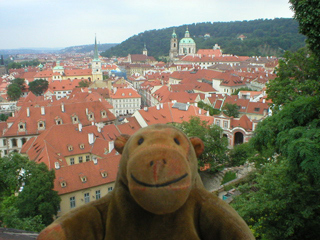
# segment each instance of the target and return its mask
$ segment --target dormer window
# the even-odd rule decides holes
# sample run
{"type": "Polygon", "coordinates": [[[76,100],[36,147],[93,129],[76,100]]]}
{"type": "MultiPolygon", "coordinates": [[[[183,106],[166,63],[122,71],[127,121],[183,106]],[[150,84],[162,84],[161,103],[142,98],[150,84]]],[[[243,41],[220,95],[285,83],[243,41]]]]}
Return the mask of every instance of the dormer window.
{"type": "Polygon", "coordinates": [[[44,130],[45,128],[45,122],[43,121],[39,121],[38,124],[38,130],[44,130]]]}
{"type": "Polygon", "coordinates": [[[102,171],[100,172],[102,177],[105,178],[108,176],[107,172],[106,171],[102,171]]]}
{"type": "Polygon", "coordinates": [[[103,118],[107,116],[106,111],[101,111],[101,117],[103,118]]]}
{"type": "Polygon", "coordinates": [[[67,145],[68,151],[73,151],[73,146],[72,145],[68,145],[68,147],[67,145]]]}
{"type": "Polygon", "coordinates": [[[66,181],[61,181],[63,182],[60,182],[62,188],[66,187],[67,185],[66,181]]]}
{"type": "Polygon", "coordinates": [[[94,120],[94,114],[91,112],[89,112],[88,115],[88,120],[90,121],[94,120]]]}
{"type": "Polygon", "coordinates": [[[63,122],[61,118],[57,118],[59,119],[56,119],[56,125],[60,125],[64,123],[63,122]]]}
{"type": "Polygon", "coordinates": [[[73,115],[72,118],[72,120],[73,124],[79,123],[78,122],[79,120],[77,115],[73,115]]]}
{"type": "Polygon", "coordinates": [[[84,149],[85,145],[82,143],[81,145],[80,143],[80,147],[79,145],[80,149],[84,149]]]}
{"type": "Polygon", "coordinates": [[[83,183],[87,182],[87,177],[85,176],[81,176],[80,178],[83,183]]]}
{"type": "Polygon", "coordinates": [[[18,131],[25,131],[26,130],[25,127],[25,123],[20,122],[18,126],[18,131]]]}

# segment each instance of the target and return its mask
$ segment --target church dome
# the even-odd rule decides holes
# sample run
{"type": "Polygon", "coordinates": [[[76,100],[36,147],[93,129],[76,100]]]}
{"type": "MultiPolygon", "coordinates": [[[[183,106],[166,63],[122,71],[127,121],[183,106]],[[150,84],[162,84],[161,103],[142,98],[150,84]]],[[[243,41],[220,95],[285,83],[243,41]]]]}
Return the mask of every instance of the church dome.
{"type": "Polygon", "coordinates": [[[195,41],[191,38],[182,38],[179,43],[180,44],[195,44],[195,41]]]}

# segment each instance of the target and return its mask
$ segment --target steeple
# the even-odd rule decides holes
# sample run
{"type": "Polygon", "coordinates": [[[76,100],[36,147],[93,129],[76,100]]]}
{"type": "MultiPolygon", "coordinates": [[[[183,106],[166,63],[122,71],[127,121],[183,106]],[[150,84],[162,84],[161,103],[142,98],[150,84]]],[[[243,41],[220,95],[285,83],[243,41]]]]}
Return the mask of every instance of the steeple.
{"type": "Polygon", "coordinates": [[[173,29],[172,38],[177,38],[177,35],[175,31],[175,28],[173,29]]]}
{"type": "Polygon", "coordinates": [[[147,56],[148,55],[147,52],[146,44],[144,44],[143,52],[144,53],[142,54],[147,56]]]}
{"type": "Polygon", "coordinates": [[[94,59],[92,60],[96,61],[99,61],[98,49],[97,45],[96,36],[95,37],[95,42],[94,55],[94,59]]]}
{"type": "Polygon", "coordinates": [[[190,34],[188,30],[188,26],[187,29],[185,33],[185,38],[190,38],[190,34]]]}

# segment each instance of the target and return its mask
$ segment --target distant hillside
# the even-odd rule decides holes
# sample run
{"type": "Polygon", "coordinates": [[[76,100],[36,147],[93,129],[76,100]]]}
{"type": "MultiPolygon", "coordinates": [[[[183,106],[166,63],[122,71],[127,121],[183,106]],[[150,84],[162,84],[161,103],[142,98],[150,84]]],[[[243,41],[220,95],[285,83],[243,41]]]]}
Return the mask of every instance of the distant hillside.
{"type": "Polygon", "coordinates": [[[156,30],[146,31],[133,36],[118,45],[113,47],[101,54],[103,56],[126,56],[129,54],[137,54],[141,53],[145,43],[148,50],[148,55],[158,58],[162,56],[168,56],[171,36],[174,28],[177,34],[179,40],[183,38],[187,26],[191,34],[197,45],[197,49],[208,49],[213,47],[216,43],[221,46],[224,53],[239,55],[258,56],[266,56],[268,55],[281,56],[285,50],[295,51],[305,45],[305,37],[299,33],[297,20],[281,18],[271,20],[263,19],[248,21],[224,22],[217,22],[195,23],[191,25],[186,25],[156,30]],[[242,41],[236,38],[242,34],[247,37],[242,41]],[[204,34],[210,34],[210,38],[204,38],[204,34]]]}
{"type": "MultiPolygon", "coordinates": [[[[94,50],[94,44],[89,44],[91,45],[86,45],[76,46],[68,47],[60,50],[59,52],[62,53],[72,53],[70,52],[79,53],[83,53],[90,52],[94,50]]],[[[98,50],[101,51],[105,51],[117,45],[117,43],[107,43],[105,44],[98,44],[98,50]]]]}

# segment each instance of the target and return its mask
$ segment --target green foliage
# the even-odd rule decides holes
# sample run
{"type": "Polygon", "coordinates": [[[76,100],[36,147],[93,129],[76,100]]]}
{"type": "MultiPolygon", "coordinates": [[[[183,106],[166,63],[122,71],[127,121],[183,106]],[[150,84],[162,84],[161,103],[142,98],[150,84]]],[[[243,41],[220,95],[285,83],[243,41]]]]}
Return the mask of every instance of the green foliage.
{"type": "Polygon", "coordinates": [[[236,90],[234,90],[236,91],[231,94],[232,95],[238,95],[240,91],[254,91],[250,88],[246,87],[241,87],[243,88],[240,88],[236,90]]]}
{"type": "Polygon", "coordinates": [[[9,116],[5,114],[0,114],[0,121],[6,121],[7,120],[9,116]]]}
{"type": "MultiPolygon", "coordinates": [[[[216,43],[221,46],[224,53],[252,56],[282,56],[284,50],[294,51],[306,45],[304,44],[305,37],[298,33],[298,24],[295,20],[282,18],[270,20],[266,19],[262,19],[250,21],[222,22],[212,22],[195,23],[188,26],[189,30],[197,45],[197,49],[211,49],[216,43]],[[243,41],[236,38],[243,33],[247,38],[243,41]],[[208,38],[201,37],[208,32],[212,36],[208,38]]],[[[109,57],[114,56],[126,56],[129,54],[141,54],[145,43],[147,47],[149,56],[159,57],[168,56],[173,27],[164,29],[145,31],[129,38],[120,44],[104,52],[100,55],[109,57]]],[[[183,38],[186,30],[186,25],[174,27],[179,39],[183,38]]]]}
{"type": "Polygon", "coordinates": [[[227,116],[231,117],[235,117],[235,118],[239,117],[239,106],[237,104],[233,104],[227,103],[223,106],[223,111],[227,116]]]}
{"type": "Polygon", "coordinates": [[[9,100],[13,101],[17,101],[21,96],[22,92],[20,87],[17,83],[13,83],[9,85],[8,85],[7,89],[7,93],[9,100]]]}
{"type": "Polygon", "coordinates": [[[39,80],[35,80],[29,83],[29,90],[34,94],[37,96],[41,96],[48,88],[49,85],[47,80],[43,79],[37,79],[39,80]]]}
{"type": "Polygon", "coordinates": [[[23,61],[18,63],[16,62],[9,62],[7,68],[10,69],[17,69],[30,66],[37,66],[41,63],[37,60],[34,60],[30,61],[23,61]]]}
{"type": "Polygon", "coordinates": [[[295,100],[300,96],[314,96],[319,95],[320,87],[320,61],[309,51],[305,48],[303,48],[296,52],[297,53],[286,52],[284,58],[279,60],[279,67],[277,70],[277,76],[274,80],[270,81],[267,85],[267,94],[269,99],[271,99],[274,105],[273,109],[277,110],[283,105],[291,102],[295,100]]]}
{"type": "Polygon", "coordinates": [[[85,80],[81,80],[78,85],[80,87],[89,87],[90,83],[89,81],[85,80]]]}
{"type": "Polygon", "coordinates": [[[307,0],[309,1],[303,0],[304,1],[298,0],[289,0],[295,13],[295,19],[297,19],[299,23],[299,28],[301,33],[307,36],[307,42],[310,48],[318,57],[320,60],[320,28],[319,30],[320,22],[319,14],[320,10],[320,1],[316,0],[307,0]]]}
{"type": "Polygon", "coordinates": [[[235,179],[236,179],[236,173],[234,172],[229,171],[227,172],[226,173],[221,183],[221,185],[222,185],[235,179]]]}
{"type": "Polygon", "coordinates": [[[256,178],[249,184],[248,183],[238,188],[243,193],[236,198],[232,205],[244,219],[255,234],[256,237],[263,238],[270,240],[286,239],[290,240],[307,239],[318,239],[318,234],[315,229],[319,229],[320,213],[320,204],[314,200],[319,198],[319,183],[317,186],[311,185],[307,175],[303,172],[292,174],[292,169],[285,158],[277,163],[270,163],[266,165],[262,172],[256,174],[256,178]],[[255,191],[252,191],[254,186],[255,191]]]}
{"type": "Polygon", "coordinates": [[[226,154],[227,150],[228,143],[226,138],[222,137],[222,130],[219,126],[215,125],[208,126],[206,121],[201,121],[199,117],[191,117],[189,121],[187,122],[184,121],[182,124],[176,124],[176,127],[180,128],[185,134],[189,137],[195,136],[200,138],[204,142],[205,149],[201,156],[198,158],[199,166],[203,166],[204,163],[210,163],[211,167],[210,171],[215,172],[229,160],[226,154]]]}
{"type": "Polygon", "coordinates": [[[203,109],[207,111],[209,111],[210,116],[216,115],[220,114],[220,111],[216,109],[215,109],[211,106],[207,104],[206,105],[203,101],[199,101],[198,103],[198,107],[203,109]]]}
{"type": "Polygon", "coordinates": [[[14,206],[17,197],[13,195],[10,196],[5,198],[4,199],[0,204],[0,218],[2,222],[2,227],[19,229],[28,231],[39,232],[43,229],[47,226],[42,223],[42,219],[40,215],[37,215],[33,217],[29,217],[23,218],[19,217],[19,210],[14,206]]]}
{"type": "Polygon", "coordinates": [[[232,149],[230,150],[229,155],[230,160],[229,164],[232,166],[239,166],[244,164],[245,163],[257,154],[257,152],[250,143],[245,143],[237,145],[232,149]]]}
{"type": "Polygon", "coordinates": [[[10,82],[18,85],[20,85],[18,86],[22,89],[20,90],[25,90],[25,79],[21,78],[16,78],[10,82]]]}
{"type": "Polygon", "coordinates": [[[44,163],[39,164],[30,164],[31,168],[25,173],[27,176],[25,181],[25,185],[23,189],[19,194],[17,199],[15,205],[19,210],[19,216],[24,218],[29,217],[34,217],[41,214],[42,222],[46,225],[51,224],[53,216],[57,213],[60,202],[60,198],[56,192],[51,189],[55,188],[53,183],[55,178],[55,174],[53,170],[49,171],[47,167],[44,163]]]}
{"type": "Polygon", "coordinates": [[[14,228],[36,231],[38,231],[37,227],[42,228],[43,226],[51,223],[55,214],[56,214],[60,203],[60,199],[56,191],[52,191],[55,175],[53,170],[49,171],[44,163],[36,164],[35,162],[31,161],[17,153],[14,153],[0,159],[0,205],[1,209],[0,216],[0,222],[4,225],[14,228]]]}

